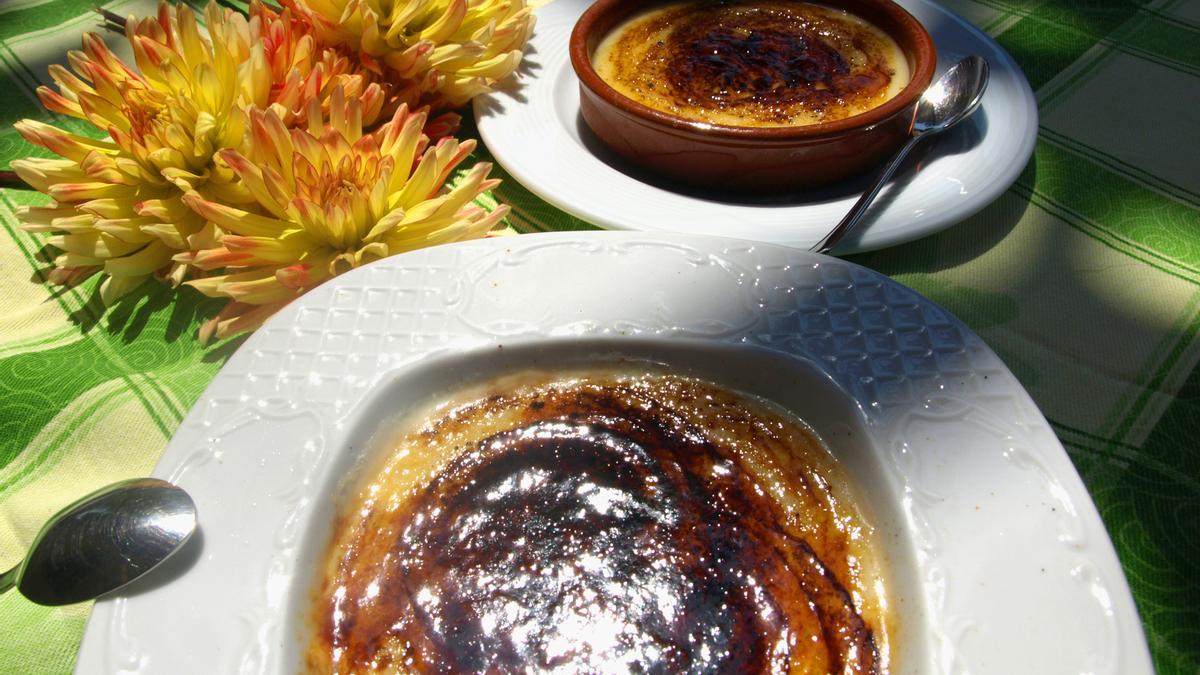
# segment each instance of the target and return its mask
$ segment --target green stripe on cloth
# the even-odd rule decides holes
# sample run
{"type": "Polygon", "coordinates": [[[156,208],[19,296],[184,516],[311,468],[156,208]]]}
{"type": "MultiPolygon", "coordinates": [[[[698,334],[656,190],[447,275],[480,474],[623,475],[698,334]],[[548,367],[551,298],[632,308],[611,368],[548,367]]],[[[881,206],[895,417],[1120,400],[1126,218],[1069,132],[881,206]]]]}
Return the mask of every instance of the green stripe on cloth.
{"type": "Polygon", "coordinates": [[[1200,206],[1200,192],[1169,182],[1106,151],[1043,126],[1039,133],[1041,139],[1052,143],[1064,149],[1080,155],[1097,164],[1103,165],[1106,170],[1176,200],[1184,202],[1193,207],[1200,206]]]}
{"type": "Polygon", "coordinates": [[[11,93],[0,107],[0,167],[8,169],[11,160],[31,156],[51,157],[52,153],[27,143],[11,125],[18,121],[27,118],[44,119],[49,115],[41,108],[34,97],[23,95],[25,87],[13,70],[14,65],[8,55],[5,47],[0,43],[0,88],[11,93]]]}
{"type": "Polygon", "coordinates": [[[113,364],[102,358],[102,354],[90,339],[54,349],[20,354],[0,361],[0,466],[7,465],[23,453],[34,436],[62,409],[85,392],[105,382],[122,376],[122,371],[113,364]]]}
{"type": "Polygon", "coordinates": [[[1035,0],[1019,5],[1015,5],[999,0],[943,0],[941,4],[983,31],[989,35],[997,35],[1017,21],[1032,12],[1039,3],[1035,0]]]}
{"type": "Polygon", "coordinates": [[[1169,399],[1179,388],[1183,379],[1178,369],[1189,367],[1189,351],[1194,347],[1197,334],[1197,325],[1200,320],[1200,291],[1197,291],[1178,313],[1176,321],[1163,334],[1163,338],[1139,370],[1146,375],[1137,385],[1129,387],[1125,395],[1113,408],[1113,413],[1105,423],[1094,428],[1096,433],[1115,442],[1134,443],[1146,437],[1140,431],[1148,425],[1153,426],[1162,415],[1156,402],[1164,398],[1169,399]]]}
{"type": "MultiPolygon", "coordinates": [[[[45,0],[38,3],[22,4],[18,9],[8,10],[0,9],[0,40],[7,39],[55,27],[83,16],[95,16],[96,30],[100,29],[104,23],[95,12],[96,8],[101,7],[118,10],[117,14],[122,14],[121,10],[128,2],[101,2],[97,0],[45,0]]],[[[206,0],[185,0],[185,3],[201,11],[208,4],[206,0]]]]}
{"type": "Polygon", "coordinates": [[[1025,18],[997,36],[997,40],[1020,64],[1035,92],[1069,67],[1087,51],[1095,47],[1096,41],[1094,37],[1076,30],[1047,22],[1037,18],[1025,18]]]}
{"type": "Polygon", "coordinates": [[[1200,425],[1200,402],[1194,389],[1177,403],[1160,424],[1161,431],[1140,447],[1120,446],[1105,439],[1059,425],[1055,425],[1108,527],[1144,620],[1152,629],[1147,632],[1157,671],[1163,675],[1170,673],[1195,673],[1200,653],[1200,623],[1196,623],[1196,608],[1200,603],[1200,539],[1188,535],[1200,520],[1200,503],[1195,496],[1200,490],[1200,459],[1193,453],[1194,446],[1179,447],[1181,440],[1200,425]],[[1151,462],[1145,452],[1162,443],[1176,447],[1176,462],[1151,462]],[[1174,426],[1181,423],[1191,426],[1184,429],[1174,426]]]}
{"type": "Polygon", "coordinates": [[[92,606],[91,602],[63,607],[42,607],[29,602],[17,593],[10,592],[0,596],[0,617],[5,623],[5,648],[0,651],[0,672],[16,675],[64,675],[71,672],[75,664],[79,641],[92,606]]]}
{"type": "Polygon", "coordinates": [[[1122,45],[1133,51],[1141,52],[1152,59],[1174,64],[1193,73],[1200,72],[1200,26],[1186,26],[1165,20],[1152,15],[1145,15],[1130,24],[1120,37],[1122,45]]]}
{"type": "MultiPolygon", "coordinates": [[[[45,204],[46,197],[26,191],[0,190],[0,260],[6,273],[0,281],[0,506],[0,566],[11,565],[53,511],[99,485],[149,472],[172,434],[239,340],[203,348],[194,339],[200,324],[216,312],[220,303],[188,289],[176,292],[159,283],[147,282],[106,311],[95,302],[96,278],[73,290],[50,289],[37,282],[46,265],[37,257],[45,237],[18,230],[14,210],[21,204],[45,204]]],[[[64,673],[72,668],[89,605],[61,608],[38,607],[11,592],[0,599],[0,621],[5,627],[4,649],[0,649],[0,673],[64,673]]]]}
{"type": "MultiPolygon", "coordinates": [[[[38,427],[37,433],[25,441],[26,451],[0,468],[0,494],[9,493],[34,477],[43,474],[73,448],[69,443],[88,423],[112,413],[123,403],[132,399],[125,377],[97,384],[78,396],[72,397],[70,403],[59,410],[52,410],[54,420],[38,427]]],[[[161,432],[165,431],[160,423],[155,423],[155,427],[161,432]]]]}
{"type": "MultiPolygon", "coordinates": [[[[1189,346],[1194,344],[1200,332],[1200,313],[1195,313],[1200,301],[1199,294],[1192,306],[1192,312],[1181,328],[1178,338],[1169,350],[1165,351],[1165,357],[1157,367],[1151,371],[1152,375],[1146,383],[1142,393],[1132,404],[1118,427],[1107,434],[1110,438],[1125,439],[1132,428],[1136,426],[1146,407],[1150,404],[1153,394],[1162,390],[1164,381],[1169,378],[1189,346]]],[[[1177,397],[1182,396],[1182,392],[1173,392],[1177,397]]]]}
{"type": "Polygon", "coordinates": [[[48,0],[39,4],[0,14],[0,39],[6,39],[40,30],[57,26],[88,13],[93,13],[98,4],[95,0],[48,0]]]}
{"type": "Polygon", "coordinates": [[[1125,176],[1113,173],[1087,156],[1040,140],[1036,146],[1037,184],[1018,178],[1016,189],[1056,212],[1072,226],[1088,231],[1112,246],[1170,273],[1200,283],[1200,241],[1195,237],[1197,213],[1194,207],[1164,198],[1162,194],[1125,176]]]}
{"type": "Polygon", "coordinates": [[[1108,35],[1139,11],[1145,1],[1127,0],[1059,0],[1040,3],[1034,11],[1037,20],[1090,36],[1094,41],[1108,35]]]}
{"type": "Polygon", "coordinates": [[[1125,0],[1073,0],[1069,2],[1044,2],[1031,9],[1023,8],[1020,3],[1012,4],[1024,18],[997,36],[997,40],[1018,62],[1041,102],[1044,93],[1038,90],[1072,66],[1076,61],[1099,43],[1105,43],[1109,36],[1137,13],[1142,3],[1125,0]]]}
{"type": "MultiPolygon", "coordinates": [[[[29,537],[51,513],[91,489],[116,480],[149,472],[168,437],[150,420],[142,404],[121,378],[99,385],[68,404],[29,442],[29,454],[42,450],[40,457],[23,457],[21,465],[0,475],[18,480],[19,490],[4,490],[0,502],[0,543],[5,551],[23,551],[29,544],[29,537]]],[[[4,620],[7,642],[0,652],[0,673],[68,672],[74,660],[83,623],[64,620],[62,624],[43,625],[80,608],[44,608],[24,600],[18,593],[8,593],[0,604],[0,620],[4,620]]]]}
{"type": "Polygon", "coordinates": [[[1022,20],[998,36],[997,41],[1017,59],[1032,87],[1037,90],[1075,62],[1083,53],[1095,46],[1095,40],[1084,33],[1045,22],[1035,18],[1028,18],[1022,20]]]}

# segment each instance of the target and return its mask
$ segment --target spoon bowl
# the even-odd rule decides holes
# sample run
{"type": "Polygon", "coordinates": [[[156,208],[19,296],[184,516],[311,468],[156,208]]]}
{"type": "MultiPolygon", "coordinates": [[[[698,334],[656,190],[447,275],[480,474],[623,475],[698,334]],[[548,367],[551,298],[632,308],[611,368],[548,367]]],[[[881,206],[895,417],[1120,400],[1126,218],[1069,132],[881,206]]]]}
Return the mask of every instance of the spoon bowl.
{"type": "Polygon", "coordinates": [[[828,253],[861,221],[871,203],[898,168],[912,148],[924,138],[944,132],[966,119],[980,106],[989,78],[989,65],[982,56],[972,55],[963,59],[949,69],[935,82],[926,89],[916,105],[908,139],[892,158],[871,185],[856,202],[844,218],[821,240],[809,250],[820,253],[828,253]]]}
{"type": "Polygon", "coordinates": [[[989,65],[983,57],[973,55],[965,58],[947,70],[945,74],[926,90],[918,102],[913,127],[913,135],[936,134],[951,128],[975,112],[981,103],[989,78],[989,65]]]}
{"type": "Polygon", "coordinates": [[[195,504],[186,492],[168,482],[152,478],[138,478],[115,483],[90,494],[63,509],[49,520],[37,535],[24,560],[0,577],[0,593],[15,587],[29,600],[42,605],[66,605],[93,599],[122,587],[153,569],[176,553],[191,537],[197,525],[195,504]]]}

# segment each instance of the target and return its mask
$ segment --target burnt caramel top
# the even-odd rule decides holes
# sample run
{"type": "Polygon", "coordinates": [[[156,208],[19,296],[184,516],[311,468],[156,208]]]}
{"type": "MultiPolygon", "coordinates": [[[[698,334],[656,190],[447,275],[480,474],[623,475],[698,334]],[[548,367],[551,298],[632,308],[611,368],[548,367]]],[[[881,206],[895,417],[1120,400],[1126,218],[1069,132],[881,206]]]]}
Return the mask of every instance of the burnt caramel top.
{"type": "Polygon", "coordinates": [[[702,382],[667,376],[558,381],[492,395],[457,408],[400,443],[400,461],[391,461],[342,518],[316,602],[316,633],[307,655],[310,669],[323,672],[467,672],[882,673],[880,617],[863,617],[863,575],[856,515],[833,494],[836,478],[825,479],[810,463],[815,438],[792,422],[702,382]],[[452,454],[439,460],[426,455],[429,448],[452,454]]]}
{"type": "Polygon", "coordinates": [[[593,62],[599,76],[623,94],[650,107],[692,119],[731,126],[789,126],[833,121],[874,108],[898,93],[908,82],[908,65],[894,40],[870,23],[845,12],[809,3],[784,0],[710,0],[670,4],[638,15],[612,31],[597,49],[593,62]]]}

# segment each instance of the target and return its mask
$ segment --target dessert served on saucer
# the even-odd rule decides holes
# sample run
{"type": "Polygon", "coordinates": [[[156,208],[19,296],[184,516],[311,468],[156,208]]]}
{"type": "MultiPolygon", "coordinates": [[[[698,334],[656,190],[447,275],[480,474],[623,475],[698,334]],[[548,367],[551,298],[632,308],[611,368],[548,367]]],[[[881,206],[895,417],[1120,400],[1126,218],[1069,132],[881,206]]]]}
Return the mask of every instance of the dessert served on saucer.
{"type": "Polygon", "coordinates": [[[796,190],[831,183],[879,164],[906,139],[916,102],[932,78],[937,53],[927,30],[893,0],[833,0],[819,4],[796,0],[675,0],[645,3],[599,0],[582,14],[570,37],[570,60],[580,82],[580,112],[588,127],[606,147],[644,170],[694,186],[751,192],[796,190]]]}
{"type": "Polygon", "coordinates": [[[740,394],[710,382],[656,368],[611,365],[561,371],[525,371],[489,381],[380,435],[378,464],[366,467],[339,514],[314,595],[307,667],[320,672],[504,672],[887,673],[891,645],[887,574],[870,520],[832,454],[803,421],[766,400],[740,394]]]}

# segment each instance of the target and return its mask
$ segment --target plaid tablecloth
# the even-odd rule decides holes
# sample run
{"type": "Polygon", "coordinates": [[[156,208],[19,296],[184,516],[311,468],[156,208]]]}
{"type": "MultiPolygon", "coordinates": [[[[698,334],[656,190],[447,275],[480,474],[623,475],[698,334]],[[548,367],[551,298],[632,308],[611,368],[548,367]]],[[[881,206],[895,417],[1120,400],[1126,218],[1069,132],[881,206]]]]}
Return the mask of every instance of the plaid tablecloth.
{"type": "MultiPolygon", "coordinates": [[[[1200,0],[950,0],[948,6],[996,38],[1022,66],[1037,95],[1042,123],[1034,157],[1014,186],[981,213],[944,232],[907,245],[852,258],[922,292],[960,317],[999,353],[1044,411],[1082,475],[1112,535],[1138,605],[1156,666],[1163,675],[1200,673],[1200,285],[1200,0]]],[[[96,486],[150,471],[180,420],[240,341],[200,346],[193,335],[216,306],[193,292],[176,295],[149,283],[103,314],[92,282],[74,290],[52,290],[41,284],[47,268],[43,239],[17,229],[16,207],[45,201],[35,193],[3,188],[0,204],[0,567],[14,564],[50,513],[96,486]]],[[[78,44],[81,31],[97,29],[92,0],[0,0],[0,165],[37,152],[10,127],[24,116],[71,124],[42,112],[33,93],[38,83],[49,83],[45,68],[78,44]]],[[[90,604],[45,609],[9,592],[0,599],[0,673],[59,673],[71,669],[90,604]]],[[[510,225],[519,231],[588,227],[550,206],[506,176],[494,197],[513,206],[510,225]]],[[[103,5],[120,15],[151,13],[154,0],[121,0],[103,5]]]]}

